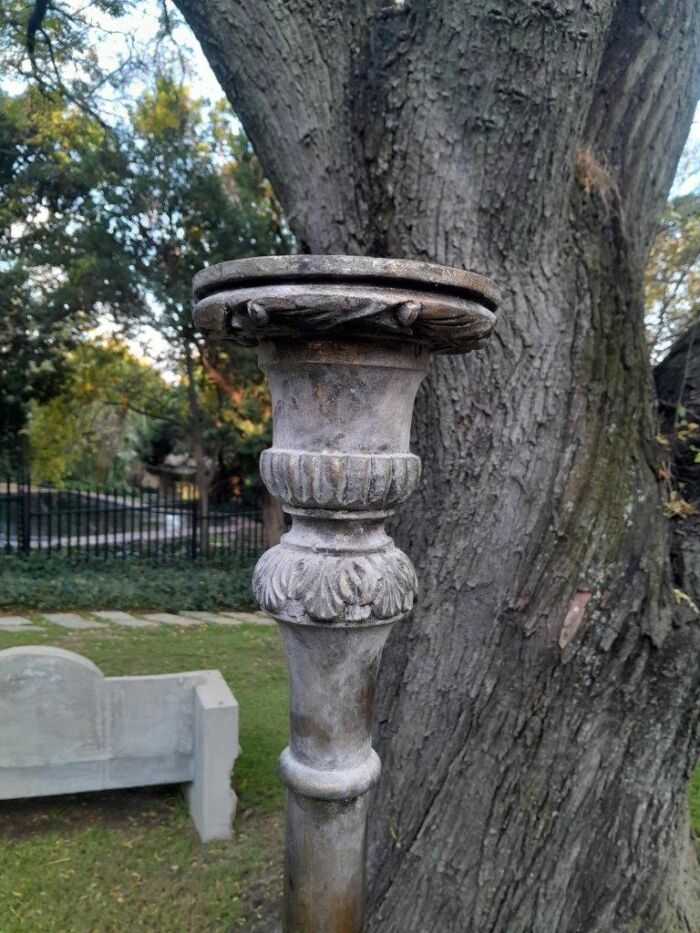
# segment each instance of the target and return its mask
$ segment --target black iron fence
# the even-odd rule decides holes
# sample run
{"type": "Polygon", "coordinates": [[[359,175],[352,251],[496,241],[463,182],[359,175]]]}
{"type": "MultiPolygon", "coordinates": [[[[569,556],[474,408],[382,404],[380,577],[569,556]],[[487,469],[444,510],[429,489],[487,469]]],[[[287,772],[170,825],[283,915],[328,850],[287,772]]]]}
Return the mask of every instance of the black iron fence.
{"type": "Polygon", "coordinates": [[[81,559],[100,557],[142,557],[161,560],[188,559],[234,554],[244,557],[254,557],[264,549],[262,511],[233,505],[210,505],[205,513],[193,486],[181,485],[171,490],[121,490],[74,488],[60,488],[23,479],[7,479],[0,482],[0,554],[63,554],[81,559]]]}

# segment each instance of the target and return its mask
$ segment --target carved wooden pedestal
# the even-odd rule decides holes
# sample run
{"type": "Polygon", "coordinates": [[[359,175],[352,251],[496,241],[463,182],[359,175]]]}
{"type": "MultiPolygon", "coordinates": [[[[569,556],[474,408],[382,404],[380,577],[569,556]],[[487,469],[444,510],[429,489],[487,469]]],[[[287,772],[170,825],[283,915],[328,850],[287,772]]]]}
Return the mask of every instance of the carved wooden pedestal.
{"type": "Polygon", "coordinates": [[[381,652],[393,624],[411,612],[418,584],[411,562],[384,532],[385,519],[417,487],[421,461],[408,450],[415,392],[428,369],[430,351],[460,353],[475,349],[492,331],[498,294],[492,283],[474,274],[427,264],[359,257],[268,257],[224,263],[197,274],[195,319],[201,329],[222,332],[242,343],[259,343],[259,362],[269,378],[273,403],[273,447],[261,455],[261,475],[271,494],[280,498],[293,518],[292,530],[259,560],[252,585],[259,605],[279,622],[286,641],[290,683],[290,744],[281,757],[278,770],[288,789],[285,896],[286,933],[361,933],[368,793],[380,774],[380,761],[371,746],[372,705],[381,652]]]}

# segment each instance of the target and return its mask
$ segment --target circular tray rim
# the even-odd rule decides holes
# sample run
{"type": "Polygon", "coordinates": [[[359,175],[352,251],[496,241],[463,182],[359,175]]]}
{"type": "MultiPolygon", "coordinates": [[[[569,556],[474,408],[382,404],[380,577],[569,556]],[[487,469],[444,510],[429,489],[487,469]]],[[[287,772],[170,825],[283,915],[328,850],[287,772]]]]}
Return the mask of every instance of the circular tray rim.
{"type": "Polygon", "coordinates": [[[194,278],[194,297],[199,300],[221,290],[260,286],[266,284],[298,283],[308,281],[332,283],[344,281],[398,287],[412,286],[420,290],[447,292],[465,298],[480,301],[491,310],[495,310],[501,299],[500,291],[493,280],[471,271],[425,262],[399,259],[336,255],[295,255],[254,257],[217,263],[197,272],[194,278]]]}

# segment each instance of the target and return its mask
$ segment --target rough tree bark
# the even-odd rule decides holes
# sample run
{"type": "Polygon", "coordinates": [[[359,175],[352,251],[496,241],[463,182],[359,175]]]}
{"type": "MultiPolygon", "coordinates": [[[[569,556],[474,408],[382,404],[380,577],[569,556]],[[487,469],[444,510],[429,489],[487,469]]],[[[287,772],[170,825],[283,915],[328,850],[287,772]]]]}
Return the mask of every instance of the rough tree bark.
{"type": "Polygon", "coordinates": [[[506,292],[496,335],[481,354],[437,360],[416,408],[414,446],[424,459],[424,480],[398,522],[397,538],[416,563],[423,594],[414,619],[393,637],[384,658],[379,697],[378,748],[386,767],[373,810],[369,930],[384,933],[439,931],[491,933],[613,933],[695,930],[685,786],[699,751],[700,625],[678,614],[671,597],[672,571],[656,470],[651,384],[642,331],[642,273],[657,212],[665,200],[697,97],[700,9],[694,0],[431,0],[332,2],[328,0],[177,0],[244,124],[304,247],[318,253],[342,252],[424,259],[477,270],[495,278],[506,292]]]}

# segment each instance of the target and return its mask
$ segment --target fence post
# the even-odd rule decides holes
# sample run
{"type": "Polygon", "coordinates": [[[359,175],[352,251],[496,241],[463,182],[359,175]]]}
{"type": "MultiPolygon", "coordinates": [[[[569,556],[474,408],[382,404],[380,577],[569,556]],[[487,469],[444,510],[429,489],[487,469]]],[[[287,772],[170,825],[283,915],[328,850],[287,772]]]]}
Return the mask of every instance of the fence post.
{"type": "Polygon", "coordinates": [[[11,510],[12,502],[10,477],[8,475],[6,479],[5,518],[5,549],[7,553],[11,553],[11,531],[12,527],[11,518],[11,510]]]}
{"type": "Polygon", "coordinates": [[[27,475],[22,497],[22,538],[21,549],[26,554],[30,553],[31,545],[31,477],[27,475]]]}
{"type": "Polygon", "coordinates": [[[191,556],[193,560],[197,557],[198,547],[198,537],[200,533],[199,524],[200,526],[200,515],[199,502],[198,498],[193,498],[192,502],[191,519],[191,556]]]}

